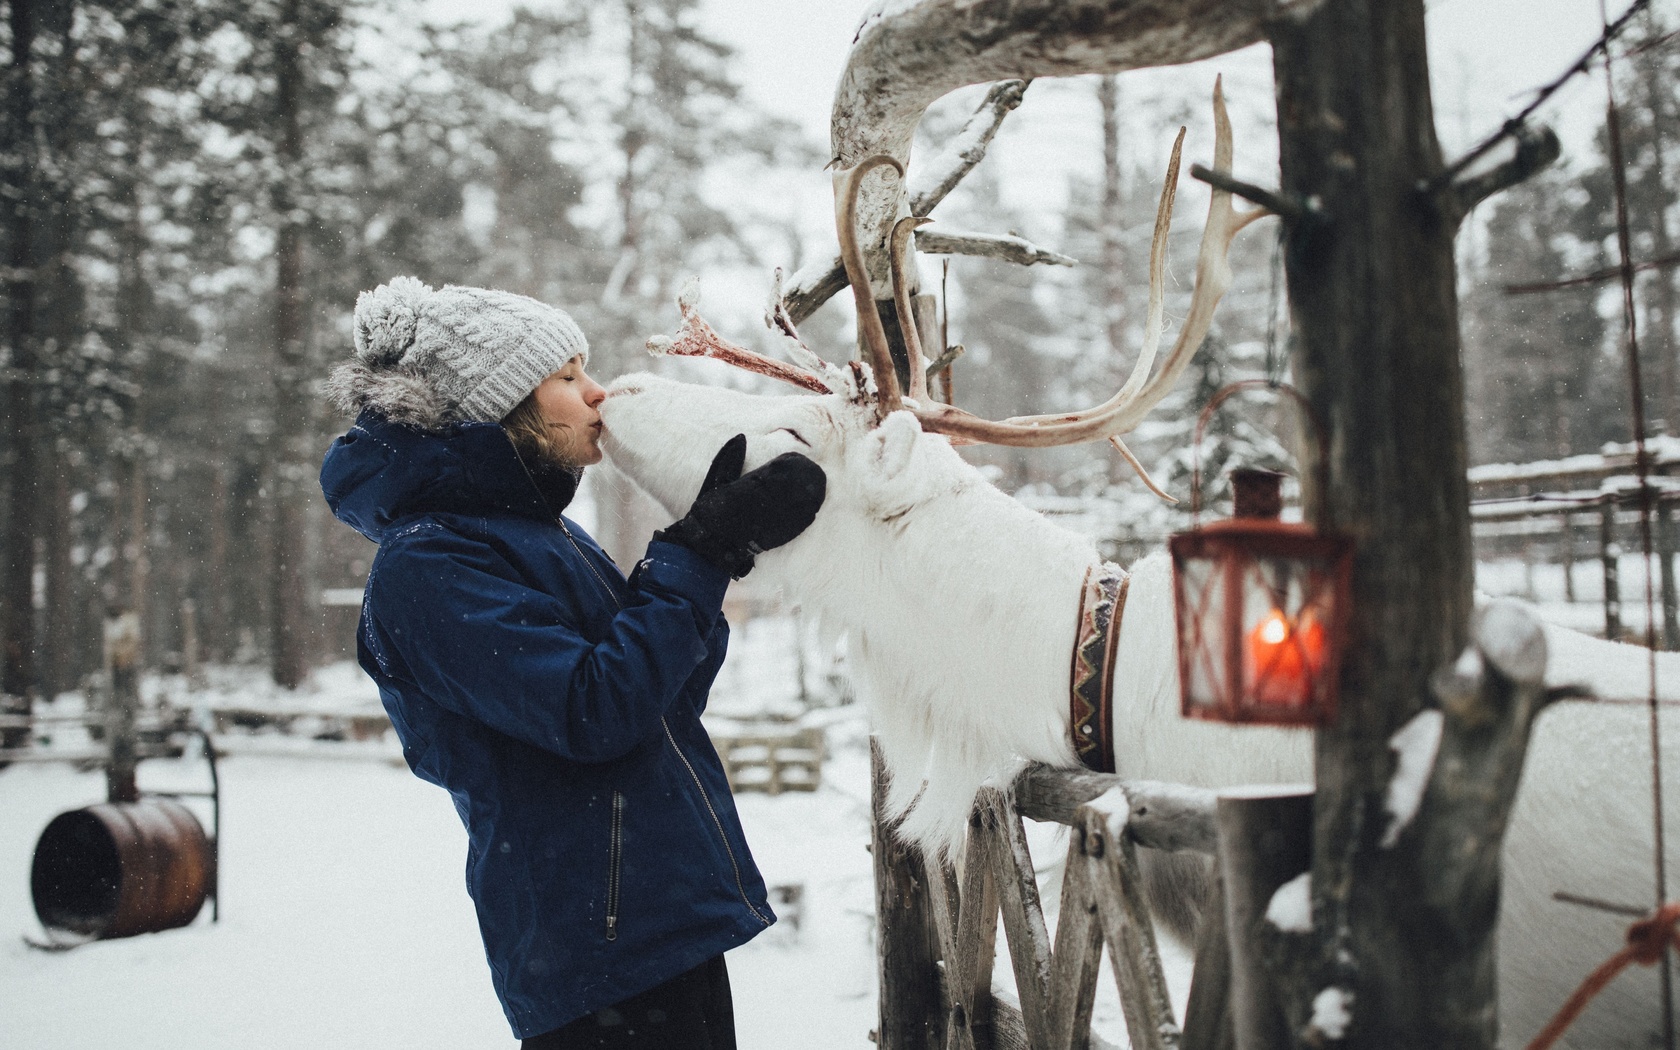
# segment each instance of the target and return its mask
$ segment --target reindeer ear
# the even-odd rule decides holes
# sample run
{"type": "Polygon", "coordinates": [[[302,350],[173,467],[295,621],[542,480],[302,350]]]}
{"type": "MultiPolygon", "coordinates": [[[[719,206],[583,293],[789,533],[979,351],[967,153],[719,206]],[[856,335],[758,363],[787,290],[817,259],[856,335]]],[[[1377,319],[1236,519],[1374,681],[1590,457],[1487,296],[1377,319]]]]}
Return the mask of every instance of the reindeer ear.
{"type": "Polygon", "coordinates": [[[875,464],[881,476],[887,479],[895,478],[908,466],[917,440],[922,433],[919,421],[908,411],[897,411],[888,415],[870,435],[875,464]]]}

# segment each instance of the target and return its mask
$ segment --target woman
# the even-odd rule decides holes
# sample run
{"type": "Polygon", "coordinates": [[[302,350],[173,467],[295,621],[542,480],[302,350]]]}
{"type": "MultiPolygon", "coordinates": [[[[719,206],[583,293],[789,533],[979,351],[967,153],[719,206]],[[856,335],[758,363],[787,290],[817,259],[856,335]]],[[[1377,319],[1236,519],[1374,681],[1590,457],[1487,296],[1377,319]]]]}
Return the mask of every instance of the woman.
{"type": "Polygon", "coordinates": [[[566,313],[519,295],[476,288],[432,288],[401,277],[357,299],[354,359],[334,372],[330,393],[360,417],[326,454],[321,484],[334,513],[380,546],[369,575],[358,636],[358,661],[377,684],[413,772],[449,790],[469,835],[467,875],[496,989],[515,1034],[526,1047],[677,1047],[692,1050],[735,1046],[724,953],[775,921],[735,813],[725,774],[698,719],[728,642],[720,605],[729,579],[750,571],[755,553],[790,541],[812,521],[826,490],[822,470],[807,458],[787,454],[743,475],[744,437],[725,444],[689,514],[657,535],[628,580],[585,532],[562,516],[585,466],[600,461],[602,388],[586,374],[587,341],[566,313]]]}

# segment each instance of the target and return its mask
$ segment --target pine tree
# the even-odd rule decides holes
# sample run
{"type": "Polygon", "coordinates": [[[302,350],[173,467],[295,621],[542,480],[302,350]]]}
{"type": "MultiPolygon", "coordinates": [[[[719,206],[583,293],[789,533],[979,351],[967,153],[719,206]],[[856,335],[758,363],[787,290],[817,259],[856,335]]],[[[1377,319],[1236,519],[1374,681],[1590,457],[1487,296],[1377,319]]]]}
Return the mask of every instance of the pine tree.
{"type": "Polygon", "coordinates": [[[1465,347],[1466,399],[1472,462],[1529,461],[1591,451],[1608,440],[1626,437],[1617,427],[1624,418],[1625,390],[1620,355],[1606,346],[1606,328],[1596,306],[1602,286],[1582,286],[1532,294],[1508,295],[1504,286],[1551,283],[1576,273],[1582,264],[1605,258],[1594,249],[1595,232],[1582,216],[1583,193],[1567,168],[1554,168],[1504,193],[1491,204],[1486,225],[1486,258],[1465,297],[1465,347]]]}
{"type": "MultiPolygon", "coordinates": [[[[1647,418],[1652,429],[1680,427],[1680,361],[1677,357],[1676,325],[1680,302],[1676,287],[1676,246],[1670,227],[1680,196],[1680,102],[1675,95],[1680,56],[1670,44],[1668,19],[1649,7],[1629,34],[1627,59],[1619,63],[1618,104],[1632,260],[1653,265],[1639,276],[1636,293],[1647,418]]],[[[1587,191],[1573,226],[1585,243],[1599,251],[1593,269],[1619,263],[1616,241],[1616,206],[1611,166],[1608,122],[1596,137],[1597,162],[1580,176],[1579,184],[1587,191]]],[[[1621,402],[1627,404],[1626,364],[1621,365],[1621,402]]],[[[1625,408],[1616,416],[1624,421],[1617,439],[1628,440],[1625,408]]],[[[1602,285],[1607,294],[1614,285],[1602,285]]]]}
{"type": "Polygon", "coordinates": [[[355,186],[348,158],[333,148],[345,139],[334,128],[343,118],[337,104],[347,89],[350,41],[343,0],[264,0],[240,8],[236,26],[246,48],[227,76],[211,115],[241,144],[245,188],[251,192],[247,229],[261,230],[273,239],[269,333],[272,367],[265,472],[269,509],[269,577],[270,660],[274,681],[290,689],[304,681],[311,660],[314,596],[310,513],[320,442],[312,380],[321,372],[314,339],[320,305],[334,298],[316,293],[333,259],[311,257],[335,246],[329,237],[335,212],[352,210],[343,202],[355,186]]]}

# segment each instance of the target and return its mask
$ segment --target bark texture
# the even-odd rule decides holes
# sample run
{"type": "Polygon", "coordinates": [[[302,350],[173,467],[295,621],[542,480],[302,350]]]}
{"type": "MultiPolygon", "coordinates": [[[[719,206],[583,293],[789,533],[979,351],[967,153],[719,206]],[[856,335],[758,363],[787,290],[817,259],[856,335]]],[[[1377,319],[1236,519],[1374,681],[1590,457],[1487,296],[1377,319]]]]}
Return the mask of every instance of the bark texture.
{"type": "MultiPolygon", "coordinates": [[[[35,335],[36,227],[38,198],[34,179],[36,119],[31,66],[38,16],[33,2],[14,0],[9,9],[10,50],[7,73],[7,123],[11,140],[5,147],[5,177],[7,268],[5,279],[7,361],[4,416],[8,507],[4,543],[0,545],[0,709],[6,709],[5,696],[26,698],[35,687],[33,581],[41,489],[36,379],[39,369],[35,335]]],[[[16,730],[0,734],[0,745],[13,746],[20,742],[16,730]]]]}
{"type": "MultiPolygon", "coordinates": [[[[1294,373],[1325,429],[1328,483],[1322,492],[1304,478],[1310,519],[1357,539],[1350,641],[1338,722],[1317,734],[1317,802],[1313,840],[1313,914],[1323,964],[1301,996],[1332,985],[1353,990],[1353,1020],[1346,1045],[1362,1047],[1492,1046],[1492,929],[1455,929],[1402,849],[1380,849],[1386,785],[1396,765],[1387,740],[1428,703],[1430,670],[1449,663],[1465,644],[1472,605],[1472,571],[1454,258],[1455,217],[1415,190],[1443,167],[1432,116],[1422,0],[1337,0],[1304,16],[1280,19],[1271,30],[1276,75],[1283,191],[1299,199],[1318,199],[1325,222],[1293,224],[1287,260],[1288,289],[1298,342],[1294,373]]],[[[1498,842],[1481,847],[1497,865],[1498,842]]]]}
{"type": "Polygon", "coordinates": [[[278,148],[281,171],[273,192],[274,211],[279,218],[275,328],[274,431],[270,468],[273,515],[273,532],[271,577],[273,628],[271,667],[275,683],[293,689],[306,678],[309,666],[304,553],[306,540],[305,486],[312,473],[307,450],[310,415],[303,264],[305,233],[298,192],[303,161],[302,102],[304,72],[299,44],[302,33],[297,0],[286,0],[282,7],[282,31],[274,45],[277,86],[276,115],[280,134],[278,148]]]}

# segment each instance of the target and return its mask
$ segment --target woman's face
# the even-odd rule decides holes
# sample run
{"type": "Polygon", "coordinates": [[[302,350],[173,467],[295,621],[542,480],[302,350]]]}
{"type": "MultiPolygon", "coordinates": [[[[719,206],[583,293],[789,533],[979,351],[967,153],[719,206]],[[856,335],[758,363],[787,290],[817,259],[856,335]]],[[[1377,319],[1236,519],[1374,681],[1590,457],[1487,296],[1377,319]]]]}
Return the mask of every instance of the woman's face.
{"type": "Polygon", "coordinates": [[[594,464],[603,459],[600,444],[602,424],[598,409],[605,397],[605,389],[586,374],[580,357],[573,357],[562,369],[546,378],[534,391],[536,403],[545,422],[560,433],[554,435],[566,442],[569,460],[580,466],[594,464]]]}

